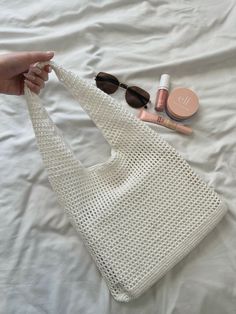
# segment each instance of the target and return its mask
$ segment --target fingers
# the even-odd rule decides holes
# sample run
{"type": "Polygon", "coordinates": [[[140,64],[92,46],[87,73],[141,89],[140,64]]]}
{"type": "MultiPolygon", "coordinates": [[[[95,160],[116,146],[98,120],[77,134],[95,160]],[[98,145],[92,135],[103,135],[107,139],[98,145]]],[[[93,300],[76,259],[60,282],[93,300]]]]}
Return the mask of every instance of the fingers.
{"type": "Polygon", "coordinates": [[[28,87],[34,92],[38,94],[39,94],[40,90],[45,86],[45,81],[49,80],[48,79],[48,73],[52,72],[51,71],[51,67],[47,65],[42,69],[39,68],[35,65],[31,65],[29,70],[28,73],[24,73],[25,78],[26,78],[25,82],[28,87]]]}
{"type": "Polygon", "coordinates": [[[29,74],[33,76],[35,76],[42,79],[42,80],[47,81],[48,79],[48,73],[52,72],[51,71],[51,67],[47,65],[48,66],[46,66],[42,69],[41,70],[38,66],[32,65],[29,70],[28,73],[29,74]]]}
{"type": "Polygon", "coordinates": [[[37,94],[41,93],[40,92],[40,88],[39,86],[34,84],[30,81],[26,79],[25,78],[25,82],[29,89],[33,92],[37,94]]]}

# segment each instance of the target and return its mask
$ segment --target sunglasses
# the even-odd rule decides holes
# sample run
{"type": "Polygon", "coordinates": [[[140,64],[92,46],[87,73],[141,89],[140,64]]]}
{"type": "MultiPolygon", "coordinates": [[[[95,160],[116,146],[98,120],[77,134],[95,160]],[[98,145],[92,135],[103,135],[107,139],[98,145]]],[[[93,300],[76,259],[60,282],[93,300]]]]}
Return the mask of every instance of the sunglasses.
{"type": "Polygon", "coordinates": [[[136,86],[129,86],[123,83],[120,83],[118,79],[114,76],[110,74],[103,72],[99,72],[95,78],[96,83],[97,87],[107,94],[111,94],[115,93],[118,89],[120,87],[126,89],[125,97],[126,101],[131,107],[135,108],[139,108],[143,107],[147,108],[147,103],[150,102],[150,94],[144,90],[136,86]]]}

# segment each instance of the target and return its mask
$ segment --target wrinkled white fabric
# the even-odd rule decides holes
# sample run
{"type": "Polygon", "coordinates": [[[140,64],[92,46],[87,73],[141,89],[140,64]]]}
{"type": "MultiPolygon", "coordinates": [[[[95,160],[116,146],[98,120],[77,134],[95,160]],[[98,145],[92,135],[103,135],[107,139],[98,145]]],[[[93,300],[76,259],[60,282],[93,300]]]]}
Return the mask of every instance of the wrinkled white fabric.
{"type": "MultiPolygon", "coordinates": [[[[153,102],[161,73],[169,73],[171,77],[171,87],[188,87],[196,92],[200,100],[200,109],[196,116],[185,122],[193,127],[194,133],[191,137],[183,136],[163,127],[151,125],[152,129],[159,134],[181,154],[199,175],[223,197],[229,210],[222,222],[213,230],[205,240],[156,284],[138,299],[126,304],[114,301],[82,242],[64,214],[48,181],[46,172],[36,145],[35,138],[24,97],[0,96],[0,251],[0,312],[5,314],[32,313],[135,314],[139,313],[160,314],[219,314],[236,312],[236,264],[236,200],[235,196],[236,176],[236,130],[235,99],[236,65],[235,61],[236,47],[236,8],[234,0],[218,1],[209,0],[205,1],[138,1],[128,0],[74,1],[12,1],[2,0],[0,14],[1,27],[0,46],[1,52],[29,50],[54,50],[57,62],[77,72],[80,76],[91,80],[98,71],[106,71],[117,76],[121,81],[130,85],[137,85],[149,91],[153,102]]],[[[110,147],[84,111],[52,75],[41,95],[45,107],[70,144],[77,158],[87,167],[107,160],[110,155],[110,147]]],[[[124,100],[124,90],[111,95],[133,113],[124,100]]]]}

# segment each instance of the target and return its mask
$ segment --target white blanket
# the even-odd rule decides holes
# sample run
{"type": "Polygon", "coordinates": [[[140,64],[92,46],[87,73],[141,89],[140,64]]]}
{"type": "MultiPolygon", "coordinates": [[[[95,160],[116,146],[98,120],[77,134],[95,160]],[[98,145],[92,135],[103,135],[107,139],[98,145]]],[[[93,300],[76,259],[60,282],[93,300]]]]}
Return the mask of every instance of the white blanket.
{"type": "MultiPolygon", "coordinates": [[[[130,85],[137,85],[150,92],[153,104],[161,73],[169,73],[171,77],[171,87],[185,87],[193,89],[200,98],[200,109],[196,116],[185,122],[194,128],[194,134],[188,137],[159,126],[150,126],[178,150],[200,176],[221,195],[230,210],[218,226],[198,247],[140,298],[128,304],[117,303],[110,295],[106,285],[78,235],[69,223],[50,186],[35,140],[24,97],[0,95],[0,308],[0,314],[50,313],[55,314],[202,314],[236,314],[236,126],[236,21],[236,4],[234,0],[216,1],[211,0],[147,1],[122,0],[84,1],[12,1],[2,0],[0,14],[0,52],[32,50],[55,50],[55,61],[91,80],[101,70],[115,75],[123,82],[130,85]]],[[[109,146],[88,116],[51,74],[50,79],[41,95],[47,110],[80,160],[87,166],[106,160],[111,155],[109,146]]],[[[124,92],[121,88],[113,97],[121,101],[123,105],[136,114],[125,102],[124,92]]]]}

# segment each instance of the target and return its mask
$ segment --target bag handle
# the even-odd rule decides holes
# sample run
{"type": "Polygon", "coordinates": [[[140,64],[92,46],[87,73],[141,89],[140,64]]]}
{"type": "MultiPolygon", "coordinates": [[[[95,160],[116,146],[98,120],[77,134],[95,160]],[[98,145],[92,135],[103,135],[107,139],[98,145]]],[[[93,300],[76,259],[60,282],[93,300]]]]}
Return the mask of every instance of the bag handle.
{"type": "MultiPolygon", "coordinates": [[[[49,64],[55,72],[57,77],[80,104],[101,131],[107,141],[115,151],[126,151],[130,145],[127,138],[127,132],[136,134],[135,125],[140,124],[145,126],[120,104],[111,97],[103,92],[95,86],[78,76],[74,73],[65,69],[54,62],[51,61],[39,63],[39,68],[49,64]]],[[[41,103],[39,96],[32,92],[25,83],[24,89],[28,107],[40,152],[41,152],[44,162],[49,171],[55,171],[55,167],[59,170],[66,167],[68,168],[72,166],[76,163],[81,167],[83,167],[74,155],[70,147],[65,142],[61,133],[56,126],[41,103]]]]}

